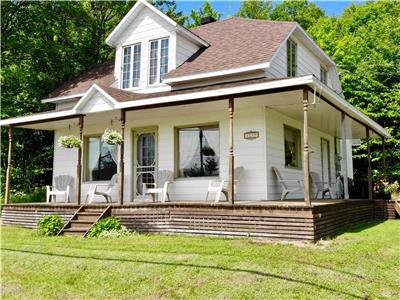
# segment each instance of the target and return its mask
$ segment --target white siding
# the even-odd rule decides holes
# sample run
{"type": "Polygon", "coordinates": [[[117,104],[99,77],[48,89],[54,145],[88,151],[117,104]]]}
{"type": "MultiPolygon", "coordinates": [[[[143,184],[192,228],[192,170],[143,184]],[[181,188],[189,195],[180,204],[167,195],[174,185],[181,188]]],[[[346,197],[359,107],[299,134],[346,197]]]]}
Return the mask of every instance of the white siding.
{"type": "MultiPolygon", "coordinates": [[[[132,164],[133,152],[133,132],[134,128],[156,127],[158,132],[158,170],[174,170],[175,164],[175,127],[214,122],[219,123],[220,131],[220,178],[227,179],[228,175],[228,119],[227,110],[218,112],[204,113],[197,113],[193,112],[181,115],[152,118],[142,118],[134,121],[128,118],[126,126],[125,155],[125,199],[131,199],[133,188],[132,178],[133,168],[132,164]]],[[[234,122],[235,148],[235,166],[244,166],[244,173],[238,185],[238,199],[243,200],[265,200],[266,193],[265,184],[265,112],[263,107],[236,109],[234,122]],[[245,140],[243,136],[245,131],[255,130],[260,132],[260,138],[253,140],[245,140]]],[[[171,186],[170,190],[171,200],[204,200],[206,193],[209,178],[197,178],[193,179],[179,178],[171,186]]],[[[59,148],[56,144],[54,159],[54,175],[68,174],[75,177],[76,169],[77,150],[59,148]]],[[[95,126],[85,125],[84,135],[93,134],[101,134],[109,124],[105,119],[104,126],[97,125],[95,126]]],[[[90,185],[90,182],[82,182],[82,198],[83,202],[90,185]]],[[[68,130],[57,130],[55,136],[55,144],[60,135],[71,134],[68,130]]],[[[94,201],[103,201],[101,197],[97,197],[94,201]]],[[[119,199],[115,190],[114,200],[119,199]]]]}
{"type": "MultiPolygon", "coordinates": [[[[332,67],[328,67],[326,64],[322,63],[320,59],[315,55],[298,40],[293,36],[291,36],[290,39],[297,43],[297,76],[311,75],[315,75],[316,78],[320,79],[320,64],[328,70],[327,85],[332,88],[336,91],[340,93],[341,92],[341,88],[336,68],[332,67]]],[[[267,76],[275,77],[279,78],[283,77],[287,77],[287,46],[285,41],[278,51],[274,56],[270,63],[270,67],[266,70],[267,76]]]]}
{"type": "Polygon", "coordinates": [[[78,101],[71,101],[73,102],[69,102],[57,103],[56,105],[56,109],[59,110],[70,109],[74,107],[78,101]]]}
{"type": "MultiPolygon", "coordinates": [[[[284,179],[303,179],[303,170],[285,168],[284,163],[284,124],[301,130],[303,140],[303,124],[280,113],[268,108],[266,110],[266,133],[267,155],[267,180],[268,184],[267,188],[268,194],[267,200],[280,199],[281,191],[282,191],[276,177],[271,168],[274,166],[279,169],[281,174],[284,179]]],[[[316,172],[321,176],[322,172],[321,159],[321,138],[325,138],[329,141],[330,151],[330,160],[331,180],[335,179],[334,152],[334,137],[321,132],[315,129],[309,128],[310,149],[312,152],[310,155],[310,171],[316,172]]],[[[291,198],[303,198],[303,192],[288,195],[291,198]]],[[[302,145],[300,150],[303,151],[302,145]]]]}
{"type": "Polygon", "coordinates": [[[109,110],[113,108],[113,103],[109,100],[102,94],[100,92],[96,92],[91,98],[87,100],[83,107],[80,107],[80,111],[83,113],[91,113],[105,111],[109,110]]]}
{"type": "Polygon", "coordinates": [[[148,87],[148,71],[149,49],[149,41],[156,39],[168,37],[170,38],[169,45],[169,70],[175,68],[176,62],[176,35],[174,27],[149,9],[143,8],[139,15],[137,17],[129,26],[119,40],[119,45],[116,50],[115,67],[115,75],[120,83],[120,78],[122,58],[122,47],[138,43],[141,43],[141,73],[140,88],[144,88],[148,87]]]}
{"type": "Polygon", "coordinates": [[[176,63],[176,67],[180,66],[183,63],[195,53],[199,50],[199,46],[198,46],[187,39],[185,37],[178,35],[177,38],[177,46],[176,63]]]}

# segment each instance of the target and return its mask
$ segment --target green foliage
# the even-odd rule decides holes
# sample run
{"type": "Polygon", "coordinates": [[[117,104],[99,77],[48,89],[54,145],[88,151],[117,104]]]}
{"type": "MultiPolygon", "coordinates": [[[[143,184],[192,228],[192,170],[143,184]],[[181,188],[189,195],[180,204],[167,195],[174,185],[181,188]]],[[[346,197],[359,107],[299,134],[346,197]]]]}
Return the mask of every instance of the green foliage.
{"type": "Polygon", "coordinates": [[[315,24],[319,19],[324,17],[325,15],[324,11],[314,3],[306,0],[290,1],[286,0],[274,6],[274,8],[270,14],[270,20],[289,21],[294,21],[299,23],[306,30],[315,24]]]}
{"type": "MultiPolygon", "coordinates": [[[[388,179],[392,182],[400,179],[400,71],[400,21],[400,2],[393,2],[371,2],[364,4],[350,5],[339,18],[322,18],[315,25],[310,28],[309,32],[317,42],[335,61],[338,65],[344,95],[349,102],[376,121],[390,132],[393,138],[387,140],[386,147],[388,174],[388,179]]],[[[357,177],[366,178],[367,172],[366,141],[354,151],[354,164],[357,177]]],[[[383,156],[381,139],[371,141],[373,168],[382,170],[382,162],[383,156]]],[[[381,171],[375,173],[375,180],[380,180],[383,176],[381,171]]]]}
{"type": "Polygon", "coordinates": [[[121,226],[121,229],[115,229],[104,231],[101,232],[98,236],[98,238],[117,238],[129,236],[135,233],[133,232],[132,232],[125,227],[126,226],[121,226]]]}
{"type": "Polygon", "coordinates": [[[197,10],[191,10],[190,15],[191,20],[189,21],[188,26],[189,27],[193,27],[200,26],[201,24],[201,18],[206,17],[212,17],[216,20],[220,20],[220,19],[222,15],[217,11],[213,8],[209,0],[206,0],[203,5],[202,7],[197,10]]]}
{"type": "Polygon", "coordinates": [[[39,234],[47,236],[56,236],[64,226],[64,221],[60,216],[56,215],[49,215],[42,217],[38,222],[38,230],[39,234]]]}
{"type": "Polygon", "coordinates": [[[119,145],[123,143],[123,139],[121,134],[115,130],[114,130],[107,128],[104,132],[102,136],[102,141],[110,145],[119,145]]]}
{"type": "Polygon", "coordinates": [[[69,135],[65,136],[61,136],[58,141],[59,146],[65,148],[80,148],[82,145],[82,141],[77,137],[73,135],[69,135]]]}
{"type": "Polygon", "coordinates": [[[176,1],[166,0],[153,0],[148,2],[152,3],[152,4],[157,8],[164,13],[169,17],[179,24],[183,25],[188,21],[188,17],[184,15],[182,11],[177,12],[177,8],[176,1]]]}
{"type": "Polygon", "coordinates": [[[242,1],[240,7],[239,11],[236,14],[236,16],[244,18],[255,19],[270,19],[270,13],[272,9],[272,2],[267,0],[249,0],[247,1],[242,1]]]}
{"type": "Polygon", "coordinates": [[[88,237],[99,237],[99,236],[102,232],[109,231],[114,231],[114,230],[118,231],[122,229],[122,227],[120,223],[119,222],[118,218],[112,216],[100,220],[95,223],[91,229],[88,235],[88,237]]]}

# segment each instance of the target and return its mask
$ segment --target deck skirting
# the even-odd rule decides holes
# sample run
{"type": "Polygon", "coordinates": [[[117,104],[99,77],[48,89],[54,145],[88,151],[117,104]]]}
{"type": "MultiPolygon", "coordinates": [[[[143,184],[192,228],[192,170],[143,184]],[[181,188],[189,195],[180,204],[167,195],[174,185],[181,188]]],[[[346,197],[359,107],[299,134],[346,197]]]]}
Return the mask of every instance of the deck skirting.
{"type": "MultiPolygon", "coordinates": [[[[122,224],[128,228],[139,232],[152,233],[185,234],[242,237],[259,237],[276,240],[294,240],[313,241],[337,234],[341,230],[361,223],[365,223],[375,220],[382,220],[395,218],[394,206],[392,202],[388,202],[377,200],[354,200],[307,207],[303,205],[287,205],[283,203],[275,205],[236,205],[232,206],[224,204],[177,202],[170,203],[114,205],[111,209],[111,214],[119,218],[122,224]]],[[[73,205],[45,205],[41,204],[33,205],[8,204],[4,206],[1,215],[2,224],[32,228],[36,228],[37,221],[45,214],[58,214],[66,220],[70,219],[79,206],[73,205]]]]}

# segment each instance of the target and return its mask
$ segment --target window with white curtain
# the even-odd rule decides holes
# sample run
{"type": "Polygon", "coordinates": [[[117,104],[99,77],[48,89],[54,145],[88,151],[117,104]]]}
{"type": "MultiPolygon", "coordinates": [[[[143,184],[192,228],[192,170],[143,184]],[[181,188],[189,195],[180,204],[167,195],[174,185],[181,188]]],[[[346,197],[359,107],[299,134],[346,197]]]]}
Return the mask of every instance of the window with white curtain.
{"type": "Polygon", "coordinates": [[[178,147],[179,151],[178,155],[179,177],[194,177],[215,176],[219,176],[219,130],[218,125],[211,125],[209,126],[204,126],[185,128],[179,128],[177,131],[178,137],[178,147]]]}
{"type": "Polygon", "coordinates": [[[154,84],[162,82],[165,76],[168,72],[169,54],[169,39],[167,38],[162,39],[150,41],[149,66],[150,69],[149,74],[149,85],[154,84]]]}
{"type": "Polygon", "coordinates": [[[129,46],[123,48],[123,59],[122,82],[122,88],[138,87],[140,82],[140,78],[141,56],[141,43],[129,46]]]}
{"type": "Polygon", "coordinates": [[[110,180],[113,175],[117,173],[118,151],[118,145],[109,145],[102,142],[100,136],[91,136],[85,138],[85,148],[86,152],[85,159],[86,159],[85,164],[85,177],[86,181],[103,181],[110,180]]]}

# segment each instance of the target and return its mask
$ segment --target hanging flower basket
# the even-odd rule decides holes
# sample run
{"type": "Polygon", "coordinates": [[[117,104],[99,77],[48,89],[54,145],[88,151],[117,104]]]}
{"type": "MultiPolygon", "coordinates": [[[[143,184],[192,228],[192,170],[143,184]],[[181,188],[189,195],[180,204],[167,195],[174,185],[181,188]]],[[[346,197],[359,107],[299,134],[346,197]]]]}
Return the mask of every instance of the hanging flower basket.
{"type": "Polygon", "coordinates": [[[82,144],[81,140],[77,137],[73,135],[69,135],[65,136],[61,136],[58,141],[59,146],[65,148],[70,148],[68,149],[75,148],[79,148],[83,145],[82,144]]]}
{"type": "Polygon", "coordinates": [[[107,128],[104,132],[102,136],[102,141],[110,145],[121,145],[123,141],[123,139],[120,133],[115,130],[114,130],[107,128]]]}

